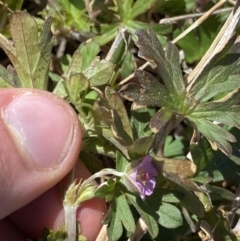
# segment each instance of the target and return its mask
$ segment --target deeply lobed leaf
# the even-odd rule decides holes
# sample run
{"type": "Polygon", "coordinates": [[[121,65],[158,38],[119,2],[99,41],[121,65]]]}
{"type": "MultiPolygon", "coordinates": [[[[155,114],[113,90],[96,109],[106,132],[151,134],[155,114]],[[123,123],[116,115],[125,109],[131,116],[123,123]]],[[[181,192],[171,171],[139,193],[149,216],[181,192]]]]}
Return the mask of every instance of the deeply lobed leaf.
{"type": "Polygon", "coordinates": [[[134,106],[148,106],[161,108],[150,121],[150,126],[153,132],[157,133],[153,146],[153,150],[157,153],[167,136],[166,131],[170,132],[172,127],[185,118],[189,119],[192,123],[194,128],[205,136],[211,144],[214,150],[219,149],[228,154],[230,154],[232,150],[231,146],[228,142],[235,142],[235,138],[222,127],[218,125],[219,123],[234,126],[240,129],[240,117],[239,94],[240,82],[238,81],[239,73],[238,63],[240,56],[240,43],[236,43],[231,47],[228,46],[213,58],[198,77],[196,81],[187,88],[183,80],[179,62],[178,52],[175,46],[170,43],[167,44],[165,54],[160,43],[152,30],[147,31],[142,30],[136,32],[138,39],[136,44],[139,48],[139,56],[143,58],[151,64],[158,74],[157,79],[147,72],[140,70],[136,70],[135,74],[140,84],[129,84],[123,87],[120,91],[123,97],[134,102],[134,106]]]}

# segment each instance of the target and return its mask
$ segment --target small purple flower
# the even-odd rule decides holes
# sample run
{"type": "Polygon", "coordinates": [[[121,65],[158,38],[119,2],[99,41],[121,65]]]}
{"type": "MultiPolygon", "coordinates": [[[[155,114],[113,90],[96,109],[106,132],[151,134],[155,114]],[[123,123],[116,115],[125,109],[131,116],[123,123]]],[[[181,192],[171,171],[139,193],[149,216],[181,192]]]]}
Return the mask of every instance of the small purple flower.
{"type": "Polygon", "coordinates": [[[152,157],[149,155],[147,155],[142,161],[142,162],[135,167],[130,175],[130,177],[135,183],[140,191],[140,195],[142,199],[144,199],[146,194],[146,196],[150,196],[153,192],[154,189],[156,185],[156,181],[155,178],[157,175],[157,171],[153,164],[152,163],[152,157]]]}

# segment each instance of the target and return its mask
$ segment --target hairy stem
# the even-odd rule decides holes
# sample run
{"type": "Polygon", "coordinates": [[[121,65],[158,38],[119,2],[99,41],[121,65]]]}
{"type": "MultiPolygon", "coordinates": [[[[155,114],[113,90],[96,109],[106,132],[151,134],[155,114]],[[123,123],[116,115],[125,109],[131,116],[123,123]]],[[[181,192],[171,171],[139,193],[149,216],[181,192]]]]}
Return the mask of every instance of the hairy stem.
{"type": "Polygon", "coordinates": [[[77,231],[76,215],[77,209],[78,207],[75,205],[64,205],[65,221],[65,231],[67,232],[67,236],[66,241],[76,241],[77,231]]]}

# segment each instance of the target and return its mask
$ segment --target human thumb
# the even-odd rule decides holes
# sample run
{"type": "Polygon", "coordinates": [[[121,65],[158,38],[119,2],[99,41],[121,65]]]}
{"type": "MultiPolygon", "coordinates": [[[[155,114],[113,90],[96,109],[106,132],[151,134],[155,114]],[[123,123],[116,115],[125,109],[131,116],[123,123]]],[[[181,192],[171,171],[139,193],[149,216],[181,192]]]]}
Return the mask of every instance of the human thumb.
{"type": "Polygon", "coordinates": [[[0,125],[0,219],[3,218],[14,211],[22,207],[52,187],[64,177],[72,168],[78,158],[81,144],[81,131],[77,116],[70,106],[63,100],[48,92],[30,89],[0,89],[0,108],[1,112],[0,125]]]}

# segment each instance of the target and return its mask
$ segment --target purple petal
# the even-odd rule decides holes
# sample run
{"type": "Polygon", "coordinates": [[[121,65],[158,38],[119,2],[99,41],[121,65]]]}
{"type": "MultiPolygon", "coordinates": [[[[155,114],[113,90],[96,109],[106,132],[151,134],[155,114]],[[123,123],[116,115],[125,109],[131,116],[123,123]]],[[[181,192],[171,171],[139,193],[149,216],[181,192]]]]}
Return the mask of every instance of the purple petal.
{"type": "Polygon", "coordinates": [[[153,178],[152,178],[147,182],[146,183],[144,187],[145,191],[144,189],[145,196],[146,195],[148,196],[152,194],[154,189],[156,185],[156,180],[153,178]]]}
{"type": "Polygon", "coordinates": [[[147,155],[143,160],[139,166],[142,169],[151,177],[153,177],[157,176],[157,172],[156,169],[152,163],[152,157],[149,155],[147,155]]]}
{"type": "Polygon", "coordinates": [[[135,181],[136,181],[137,171],[137,169],[134,170],[136,171],[133,171],[130,175],[131,179],[135,181]]]}
{"type": "Polygon", "coordinates": [[[147,155],[142,161],[142,162],[135,167],[129,175],[132,180],[134,185],[139,188],[139,194],[144,201],[146,195],[148,196],[152,194],[154,189],[156,185],[156,181],[155,178],[157,175],[157,171],[153,164],[152,163],[152,157],[149,155],[147,155]]]}

